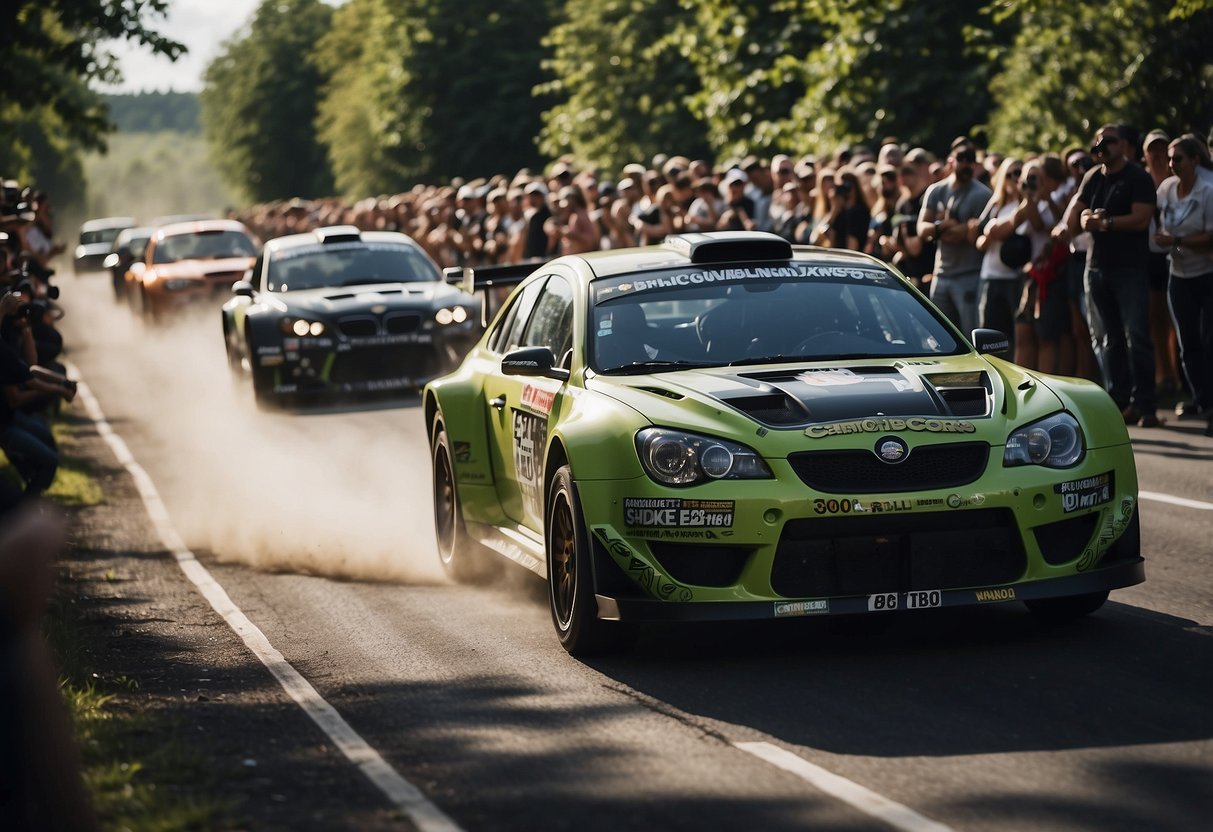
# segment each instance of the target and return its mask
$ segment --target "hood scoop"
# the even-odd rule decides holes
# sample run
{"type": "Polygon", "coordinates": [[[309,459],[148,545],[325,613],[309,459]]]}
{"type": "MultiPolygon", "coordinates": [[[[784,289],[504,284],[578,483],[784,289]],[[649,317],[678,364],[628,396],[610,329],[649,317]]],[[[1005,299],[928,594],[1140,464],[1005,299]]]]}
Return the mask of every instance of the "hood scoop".
{"type": "Polygon", "coordinates": [[[876,416],[925,416],[972,418],[989,415],[991,404],[990,381],[984,372],[919,376],[895,366],[867,366],[848,368],[809,369],[740,375],[735,379],[749,389],[732,389],[718,395],[721,401],[763,423],[779,428],[876,416]]]}
{"type": "Polygon", "coordinates": [[[373,294],[386,296],[404,294],[403,290],[397,288],[395,289],[386,289],[369,291],[365,290],[357,292],[346,292],[338,294],[326,295],[325,299],[331,302],[352,299],[364,295],[373,294]]]}

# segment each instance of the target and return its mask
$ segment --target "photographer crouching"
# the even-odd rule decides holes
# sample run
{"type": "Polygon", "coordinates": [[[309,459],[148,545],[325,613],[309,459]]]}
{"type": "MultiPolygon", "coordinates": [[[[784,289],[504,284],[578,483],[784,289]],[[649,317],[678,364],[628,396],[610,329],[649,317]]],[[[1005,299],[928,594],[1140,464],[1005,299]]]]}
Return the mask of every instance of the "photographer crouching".
{"type": "Polygon", "coordinates": [[[35,323],[44,308],[33,295],[35,289],[27,283],[20,282],[0,296],[0,447],[17,470],[25,484],[24,496],[37,496],[47,489],[53,481],[58,465],[57,447],[45,414],[49,407],[60,400],[71,402],[76,394],[76,384],[54,369],[41,365],[34,330],[35,323]]]}

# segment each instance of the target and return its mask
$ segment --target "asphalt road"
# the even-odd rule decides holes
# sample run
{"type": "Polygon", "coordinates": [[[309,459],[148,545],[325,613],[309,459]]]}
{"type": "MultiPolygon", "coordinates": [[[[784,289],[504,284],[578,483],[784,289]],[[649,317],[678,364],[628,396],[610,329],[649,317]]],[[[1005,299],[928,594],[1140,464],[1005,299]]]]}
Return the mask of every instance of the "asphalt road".
{"type": "MultiPolygon", "coordinates": [[[[1120,592],[1094,617],[1062,630],[1041,628],[1018,604],[905,615],[885,634],[850,632],[822,620],[651,629],[627,655],[581,663],[563,654],[552,633],[541,582],[518,569],[492,588],[453,586],[443,580],[434,555],[426,435],[416,400],[369,411],[280,415],[256,413],[248,390],[232,386],[226,374],[217,308],[161,331],[147,331],[110,298],[107,278],[97,275],[62,280],[69,357],[163,497],[174,526],[244,613],[386,761],[465,830],[504,829],[894,829],[871,813],[892,800],[893,823],[905,829],[1010,830],[1191,830],[1207,827],[1213,804],[1213,511],[1146,499],[1141,509],[1148,582],[1120,592]],[[779,751],[846,779],[830,790],[761,757],[779,751]]],[[[1213,503],[1213,444],[1193,422],[1133,432],[1142,490],[1213,503]]]]}

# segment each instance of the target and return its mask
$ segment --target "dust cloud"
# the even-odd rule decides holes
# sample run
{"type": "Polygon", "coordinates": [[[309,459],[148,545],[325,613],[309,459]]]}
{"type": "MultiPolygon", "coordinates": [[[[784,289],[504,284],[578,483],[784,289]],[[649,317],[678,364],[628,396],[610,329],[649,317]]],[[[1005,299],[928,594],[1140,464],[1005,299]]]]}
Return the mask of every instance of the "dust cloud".
{"type": "Polygon", "coordinates": [[[299,572],[354,579],[427,583],[444,581],[434,548],[429,456],[418,400],[389,408],[284,414],[258,412],[248,383],[234,383],[227,368],[218,303],[160,327],[149,327],[113,298],[107,272],[60,280],[67,358],[75,364],[113,426],[154,480],[179,532],[193,551],[210,553],[222,561],[243,563],[261,569],[299,572]]]}

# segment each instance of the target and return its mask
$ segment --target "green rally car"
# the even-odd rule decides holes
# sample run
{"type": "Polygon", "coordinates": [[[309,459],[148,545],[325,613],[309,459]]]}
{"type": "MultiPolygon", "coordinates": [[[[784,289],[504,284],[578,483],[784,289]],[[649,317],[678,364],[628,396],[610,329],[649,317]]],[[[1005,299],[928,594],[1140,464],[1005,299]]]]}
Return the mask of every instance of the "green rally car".
{"type": "Polygon", "coordinates": [[[1144,581],[1137,513],[1137,478],[1129,437],[1115,403],[1094,383],[1031,372],[994,356],[1007,348],[1005,335],[975,329],[971,344],[904,277],[879,260],[852,252],[795,247],[773,234],[725,232],[674,236],[659,246],[562,257],[538,268],[519,285],[459,369],[425,387],[424,412],[432,446],[435,517],[440,558],[454,579],[469,578],[487,548],[547,578],[552,618],[562,646],[577,656],[611,649],[626,640],[629,622],[864,614],[1018,601],[1043,618],[1061,620],[1091,613],[1116,589],[1144,581]]]}

